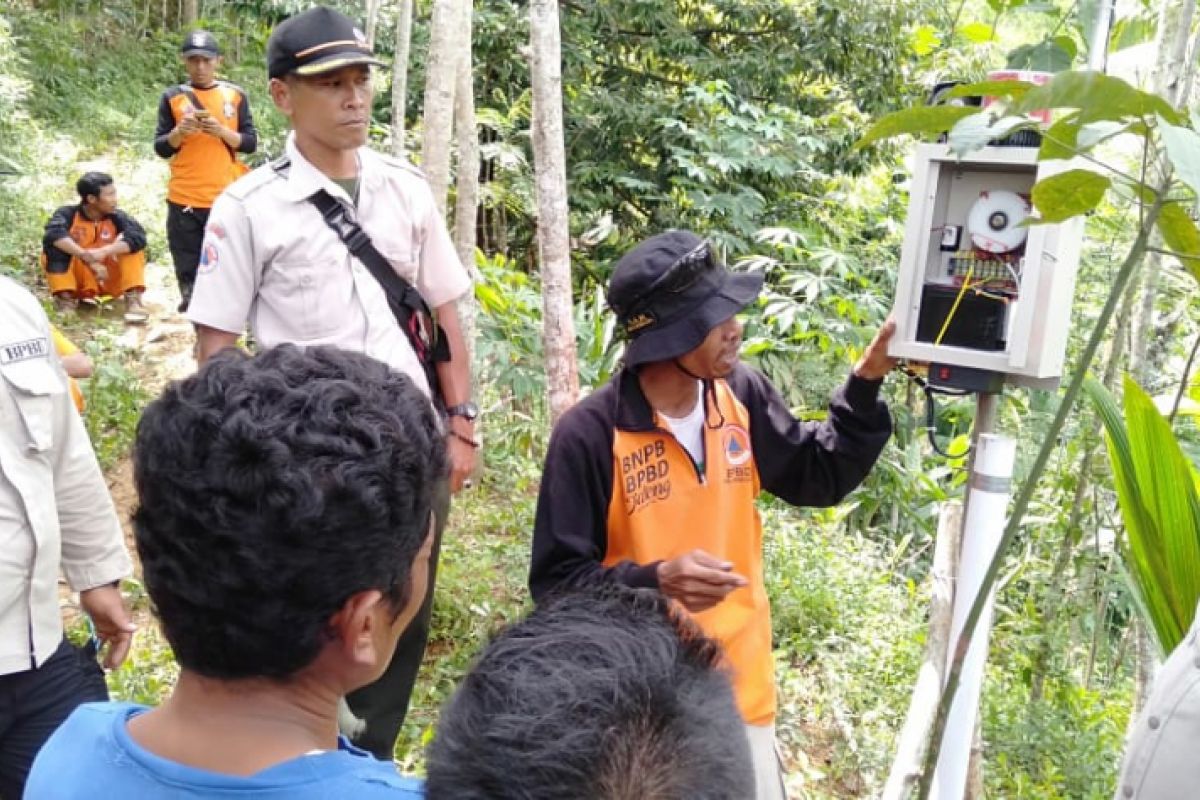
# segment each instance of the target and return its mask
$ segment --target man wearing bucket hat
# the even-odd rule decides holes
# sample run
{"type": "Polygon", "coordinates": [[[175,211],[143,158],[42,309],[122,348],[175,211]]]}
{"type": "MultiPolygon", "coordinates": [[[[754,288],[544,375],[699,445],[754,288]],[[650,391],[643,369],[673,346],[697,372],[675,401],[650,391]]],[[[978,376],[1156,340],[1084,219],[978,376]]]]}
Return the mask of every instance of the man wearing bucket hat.
{"type": "Polygon", "coordinates": [[[886,322],[831,401],[828,417],[820,422],[798,422],[765,376],[738,362],[741,326],[735,315],[756,299],[763,281],[760,274],[729,272],[698,235],[675,229],[649,238],[619,260],[609,285],[608,300],[628,340],[623,367],[608,383],[566,413],[555,427],[546,457],[534,531],[530,585],[535,601],[576,585],[602,581],[657,588],[689,610],[705,632],[723,644],[754,758],[758,798],[778,798],[784,791],[774,747],[775,700],[769,607],[764,584],[761,523],[754,504],[761,489],[797,506],[832,506],[863,481],[891,434],[891,419],[878,394],[882,379],[895,363],[885,352],[895,325],[886,322]]]}
{"type": "Polygon", "coordinates": [[[450,471],[434,502],[436,525],[426,600],[398,644],[391,665],[379,680],[350,694],[345,729],[357,745],[382,758],[391,758],[426,645],[441,534],[447,518],[450,491],[459,490],[473,469],[480,444],[473,434],[477,407],[471,402],[469,364],[455,304],[470,288],[470,280],[458,257],[427,182],[411,164],[367,148],[373,97],[370,67],[379,64],[361,31],[341,12],[318,5],[286,19],[273,30],[266,49],[272,101],[292,124],[284,157],[236,181],[216,200],[207,225],[195,289],[187,315],[196,326],[199,361],[235,344],[248,322],[260,348],[288,342],[304,347],[331,345],[371,356],[408,376],[442,411],[450,471]]]}

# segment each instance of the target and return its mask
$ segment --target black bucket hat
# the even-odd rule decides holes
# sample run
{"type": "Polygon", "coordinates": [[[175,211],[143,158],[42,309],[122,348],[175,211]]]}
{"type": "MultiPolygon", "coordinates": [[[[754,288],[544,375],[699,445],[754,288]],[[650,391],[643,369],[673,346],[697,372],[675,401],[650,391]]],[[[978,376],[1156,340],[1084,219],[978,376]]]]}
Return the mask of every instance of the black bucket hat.
{"type": "Polygon", "coordinates": [[[618,261],[609,284],[607,300],[629,342],[623,359],[628,366],[675,359],[699,347],[711,330],[753,302],[760,292],[763,282],[762,273],[730,272],[714,254],[708,242],[690,231],[672,230],[654,236],[641,243],[618,261]]]}

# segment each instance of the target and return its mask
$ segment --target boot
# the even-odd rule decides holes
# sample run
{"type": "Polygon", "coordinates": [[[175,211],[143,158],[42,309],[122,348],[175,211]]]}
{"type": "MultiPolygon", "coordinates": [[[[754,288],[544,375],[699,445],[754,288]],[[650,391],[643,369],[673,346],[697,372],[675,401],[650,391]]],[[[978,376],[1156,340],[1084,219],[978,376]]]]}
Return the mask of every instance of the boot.
{"type": "Polygon", "coordinates": [[[67,314],[76,310],[77,303],[77,299],[74,293],[70,291],[64,291],[53,294],[54,309],[61,314],[67,314]]]}
{"type": "Polygon", "coordinates": [[[149,313],[146,309],[142,301],[141,292],[131,291],[126,293],[124,297],[125,305],[124,321],[128,324],[139,325],[145,324],[149,318],[149,313]]]}

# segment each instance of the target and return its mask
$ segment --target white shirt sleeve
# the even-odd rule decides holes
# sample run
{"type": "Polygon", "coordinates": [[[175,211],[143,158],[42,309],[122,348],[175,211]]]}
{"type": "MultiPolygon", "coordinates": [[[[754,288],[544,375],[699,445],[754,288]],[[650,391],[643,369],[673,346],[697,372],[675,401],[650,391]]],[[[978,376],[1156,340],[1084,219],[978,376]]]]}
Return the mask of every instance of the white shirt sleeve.
{"type": "Polygon", "coordinates": [[[68,393],[55,396],[55,422],[57,445],[55,456],[55,494],[61,534],[62,570],[72,590],[82,591],[107,584],[130,575],[132,571],[131,561],[125,546],[122,528],[83,424],[68,393]]]}
{"type": "MultiPolygon", "coordinates": [[[[83,591],[127,577],[132,571],[131,561],[125,546],[123,531],[86,430],[66,386],[67,378],[59,359],[48,359],[48,367],[55,371],[65,390],[51,395],[53,493],[59,522],[61,547],[61,568],[71,588],[76,591],[83,591]]],[[[43,319],[45,334],[50,342],[49,324],[43,319]]]]}
{"type": "Polygon", "coordinates": [[[255,256],[252,225],[243,202],[226,193],[219,196],[211,210],[205,233],[194,291],[188,310],[188,318],[191,322],[224,331],[239,334],[243,332],[257,293],[260,271],[255,256]]]}
{"type": "Polygon", "coordinates": [[[416,279],[416,288],[432,309],[461,298],[472,286],[469,274],[460,261],[445,223],[434,204],[431,190],[425,181],[421,181],[420,204],[424,212],[420,228],[423,239],[416,279]]]}

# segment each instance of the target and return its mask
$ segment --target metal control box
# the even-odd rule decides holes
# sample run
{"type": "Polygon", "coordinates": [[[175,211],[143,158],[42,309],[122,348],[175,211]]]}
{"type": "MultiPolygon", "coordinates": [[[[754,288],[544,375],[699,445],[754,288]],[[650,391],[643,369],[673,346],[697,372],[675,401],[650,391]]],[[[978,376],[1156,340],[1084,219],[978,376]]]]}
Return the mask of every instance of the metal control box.
{"type": "Polygon", "coordinates": [[[1037,180],[1077,166],[1069,161],[1037,162],[1037,148],[988,146],[959,159],[945,144],[927,144],[917,147],[905,235],[899,268],[893,313],[898,327],[889,349],[890,355],[908,360],[960,366],[1006,374],[1017,381],[1044,385],[1061,377],[1083,231],[1083,219],[1079,217],[1060,224],[1030,224],[1029,194],[1037,180]]]}

